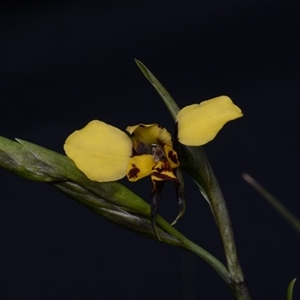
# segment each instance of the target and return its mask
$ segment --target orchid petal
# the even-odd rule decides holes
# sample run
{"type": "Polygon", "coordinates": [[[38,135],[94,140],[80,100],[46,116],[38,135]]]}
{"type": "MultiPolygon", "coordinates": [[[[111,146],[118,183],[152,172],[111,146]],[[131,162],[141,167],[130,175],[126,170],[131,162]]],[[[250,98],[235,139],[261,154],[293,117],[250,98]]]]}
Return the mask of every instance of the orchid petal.
{"type": "Polygon", "coordinates": [[[138,180],[151,174],[152,170],[152,167],[156,164],[153,159],[153,156],[150,154],[145,154],[141,155],[133,156],[130,160],[127,169],[127,174],[128,180],[134,182],[138,180]]]}
{"type": "Polygon", "coordinates": [[[172,147],[171,137],[170,133],[164,128],[157,125],[159,124],[139,124],[134,126],[129,126],[125,129],[132,135],[133,144],[134,148],[137,152],[138,154],[142,154],[140,152],[144,152],[146,148],[151,154],[151,146],[148,150],[147,146],[148,144],[148,147],[154,144],[168,145],[172,147]]]}
{"type": "Polygon", "coordinates": [[[206,144],[213,139],[224,125],[229,121],[241,117],[243,115],[239,107],[233,104],[230,98],[226,96],[221,96],[201,102],[199,105],[195,104],[187,106],[180,110],[175,120],[178,122],[178,139],[180,143],[190,146],[198,146],[206,144]]]}
{"type": "Polygon", "coordinates": [[[76,165],[89,179],[100,182],[114,181],[123,178],[126,174],[127,168],[132,152],[132,141],[126,134],[117,128],[97,120],[93,120],[82,129],[74,132],[67,138],[64,145],[64,149],[68,157],[72,159],[76,165]]]}
{"type": "Polygon", "coordinates": [[[153,170],[151,174],[151,178],[154,184],[154,190],[155,188],[155,181],[162,181],[169,180],[173,181],[178,182],[178,180],[174,174],[167,160],[166,159],[156,163],[156,164],[153,168],[153,170]]]}
{"type": "Polygon", "coordinates": [[[164,145],[164,152],[167,159],[171,168],[174,169],[178,167],[179,166],[179,162],[177,153],[176,152],[173,148],[168,146],[169,145],[164,145]]]}

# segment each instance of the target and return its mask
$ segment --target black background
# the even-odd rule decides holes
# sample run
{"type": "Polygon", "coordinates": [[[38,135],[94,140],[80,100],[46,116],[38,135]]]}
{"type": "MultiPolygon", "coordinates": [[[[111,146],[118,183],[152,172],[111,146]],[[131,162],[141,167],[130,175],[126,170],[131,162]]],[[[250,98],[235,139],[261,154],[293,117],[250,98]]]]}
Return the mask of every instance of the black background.
{"type": "MultiPolygon", "coordinates": [[[[243,172],[250,173],[300,218],[299,191],[300,148],[299,144],[300,112],[299,38],[300,34],[299,5],[295,2],[117,2],[40,2],[10,2],[1,5],[1,86],[0,135],[10,138],[18,137],[63,153],[62,146],[66,137],[73,131],[82,127],[91,119],[100,119],[121,129],[133,124],[157,122],[172,131],[173,121],[161,100],[134,63],[133,58],[138,58],[153,72],[169,91],[181,107],[223,94],[230,96],[243,111],[244,117],[226,125],[214,141],[204,146],[226,198],[233,224],[239,257],[254,299],[284,299],[287,284],[300,273],[300,236],[240,177],[243,172]]],[[[23,179],[0,169],[1,209],[1,299],[232,299],[229,290],[219,277],[203,262],[187,252],[136,235],[104,220],[47,185],[23,179]]],[[[210,210],[191,180],[186,177],[187,193],[187,213],[176,227],[189,238],[223,260],[222,248],[210,210]]],[[[161,215],[171,222],[176,215],[177,205],[171,185],[166,185],[160,209],[161,215]]],[[[136,183],[122,182],[146,200],[150,199],[151,180],[147,178],[136,183]]],[[[300,294],[299,281],[295,288],[295,300],[300,294]]]]}

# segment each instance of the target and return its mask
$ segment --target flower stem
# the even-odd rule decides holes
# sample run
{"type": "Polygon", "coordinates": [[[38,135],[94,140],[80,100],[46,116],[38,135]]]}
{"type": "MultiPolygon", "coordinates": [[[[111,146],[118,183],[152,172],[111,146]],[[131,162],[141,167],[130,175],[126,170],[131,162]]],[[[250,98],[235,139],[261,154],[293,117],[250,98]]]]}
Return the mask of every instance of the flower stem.
{"type": "MultiPolygon", "coordinates": [[[[213,256],[207,254],[205,250],[186,239],[183,239],[183,247],[191,251],[203,259],[210,264],[225,281],[229,286],[237,299],[242,299],[247,300],[251,299],[237,255],[231,223],[226,204],[209,162],[204,152],[201,147],[186,147],[187,155],[192,159],[185,166],[181,164],[182,168],[197,182],[204,197],[208,200],[221,236],[227,263],[228,270],[222,265],[223,267],[220,266],[221,262],[215,261],[213,256]]],[[[172,116],[176,121],[176,116],[179,111],[179,107],[170,94],[159,81],[145,65],[136,59],[134,60],[144,75],[156,90],[164,102],[172,116]]]]}
{"type": "Polygon", "coordinates": [[[201,166],[197,171],[186,168],[186,170],[190,175],[203,189],[209,202],[210,206],[218,228],[222,241],[228,269],[230,278],[230,287],[236,298],[237,299],[251,299],[250,293],[247,286],[243,272],[238,259],[232,227],[232,226],[228,211],[227,206],[218,183],[216,177],[215,177],[209,162],[203,150],[200,148],[187,147],[194,158],[196,166],[201,166]]]}
{"type": "Polygon", "coordinates": [[[206,252],[205,250],[189,240],[185,238],[183,242],[184,242],[184,248],[192,252],[206,261],[210,266],[214,268],[214,269],[226,283],[234,295],[237,300],[250,300],[251,298],[246,284],[245,281],[243,281],[237,284],[231,281],[230,275],[226,267],[212,255],[205,255],[209,252],[206,252]]]}
{"type": "Polygon", "coordinates": [[[202,259],[214,269],[217,273],[226,283],[237,300],[250,300],[251,298],[246,284],[244,280],[237,282],[233,281],[230,273],[224,264],[215,257],[210,253],[204,249],[187,238],[179,232],[167,222],[159,216],[157,216],[157,224],[163,228],[167,232],[175,237],[182,242],[181,243],[180,247],[193,253],[202,259]]]}
{"type": "Polygon", "coordinates": [[[180,247],[191,252],[195,254],[202,259],[212,267],[229,286],[231,284],[230,279],[229,273],[226,267],[226,266],[210,253],[187,238],[182,234],[178,231],[166,221],[158,215],[156,220],[157,224],[161,227],[168,233],[172,235],[182,242],[181,243],[180,247]]]}

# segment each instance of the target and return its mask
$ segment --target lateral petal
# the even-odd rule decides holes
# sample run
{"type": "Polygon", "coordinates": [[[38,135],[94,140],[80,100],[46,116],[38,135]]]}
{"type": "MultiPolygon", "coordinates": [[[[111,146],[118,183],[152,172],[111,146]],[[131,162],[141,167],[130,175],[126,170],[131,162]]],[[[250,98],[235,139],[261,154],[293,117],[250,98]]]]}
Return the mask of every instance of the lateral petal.
{"type": "Polygon", "coordinates": [[[114,181],[123,178],[126,174],[127,168],[132,152],[132,141],[126,134],[117,128],[98,120],[93,120],[86,125],[83,129],[74,132],[65,140],[64,149],[68,157],[72,159],[76,165],[89,179],[100,182],[114,181]]]}
{"type": "Polygon", "coordinates": [[[153,156],[150,154],[145,154],[141,155],[137,155],[132,157],[129,162],[127,169],[127,174],[128,180],[134,182],[138,180],[151,174],[152,170],[152,167],[156,164],[153,159],[153,156]]]}
{"type": "Polygon", "coordinates": [[[229,121],[243,116],[243,115],[239,107],[234,104],[228,96],[220,96],[218,97],[204,101],[199,104],[195,104],[187,106],[180,110],[175,120],[178,122],[178,139],[180,143],[190,146],[198,146],[206,144],[213,139],[224,125],[229,121]]]}

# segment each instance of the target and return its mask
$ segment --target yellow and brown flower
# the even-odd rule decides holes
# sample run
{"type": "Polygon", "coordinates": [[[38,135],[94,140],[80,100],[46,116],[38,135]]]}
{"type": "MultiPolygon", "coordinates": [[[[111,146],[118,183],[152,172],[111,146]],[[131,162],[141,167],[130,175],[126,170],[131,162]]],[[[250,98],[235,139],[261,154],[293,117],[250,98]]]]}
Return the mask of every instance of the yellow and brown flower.
{"type": "MultiPolygon", "coordinates": [[[[127,176],[128,180],[134,182],[146,176],[150,175],[153,183],[152,196],[153,194],[152,209],[152,215],[155,221],[155,216],[160,193],[164,182],[168,180],[173,181],[178,187],[178,179],[176,178],[175,171],[179,164],[177,153],[173,148],[171,136],[167,130],[157,124],[139,124],[134,126],[130,126],[126,129],[130,136],[117,128],[98,120],[93,120],[82,129],[74,132],[67,138],[64,147],[67,156],[71,158],[79,169],[90,179],[101,182],[115,181],[127,176]]],[[[176,122],[178,130],[178,136],[176,137],[180,143],[189,146],[198,146],[206,144],[214,138],[219,131],[228,121],[233,120],[242,116],[241,110],[226,96],[220,96],[200,103],[187,106],[180,110],[177,115],[176,122]]]]}

